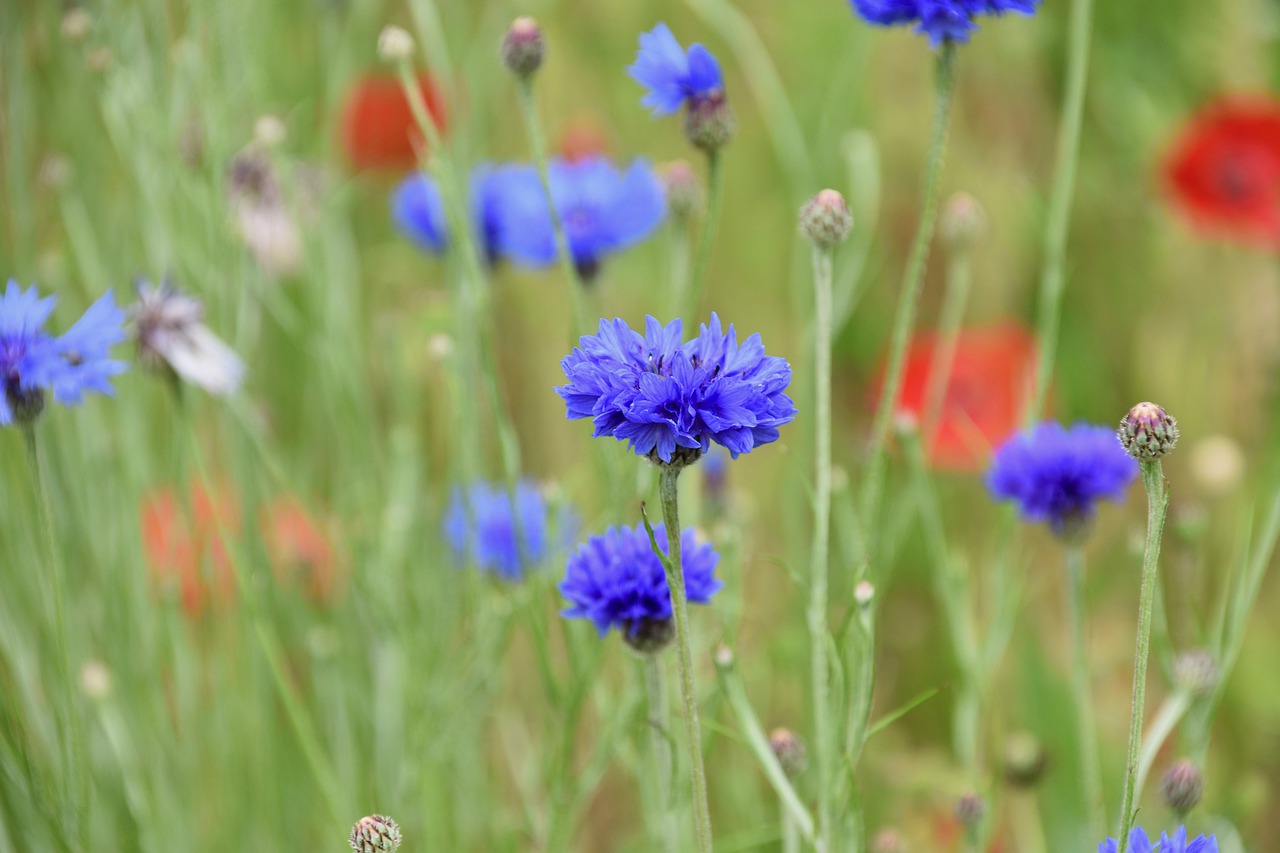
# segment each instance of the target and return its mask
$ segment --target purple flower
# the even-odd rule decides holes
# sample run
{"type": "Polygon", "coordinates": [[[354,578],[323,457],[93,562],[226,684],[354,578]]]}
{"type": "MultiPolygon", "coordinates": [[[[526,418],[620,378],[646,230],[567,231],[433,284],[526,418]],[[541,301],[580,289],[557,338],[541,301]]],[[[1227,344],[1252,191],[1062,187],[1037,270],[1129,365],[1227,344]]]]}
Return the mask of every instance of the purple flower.
{"type": "Polygon", "coordinates": [[[997,500],[1016,500],[1024,519],[1035,522],[1047,521],[1055,533],[1063,534],[1067,525],[1090,520],[1100,499],[1121,500],[1126,488],[1138,474],[1139,466],[1123,449],[1109,428],[1079,423],[1069,429],[1050,421],[1013,437],[997,450],[987,477],[988,489],[997,500]]]}
{"type": "Polygon", "coordinates": [[[999,15],[1011,10],[1033,16],[1040,0],[851,0],[854,10],[869,23],[884,26],[891,26],[908,23],[917,23],[916,31],[928,35],[932,46],[936,47],[944,41],[967,42],[971,32],[977,28],[974,18],[979,15],[999,15]]]}
{"type": "MultiPolygon", "coordinates": [[[[1158,849],[1159,853],[1218,853],[1219,847],[1215,836],[1200,835],[1188,843],[1186,827],[1180,827],[1172,838],[1162,832],[1158,849]]],[[[1140,828],[1135,827],[1130,834],[1127,849],[1130,853],[1153,853],[1153,844],[1145,832],[1140,828]]],[[[1109,838],[1098,844],[1098,853],[1118,853],[1118,842],[1109,838]]]]}
{"type": "Polygon", "coordinates": [[[693,44],[686,53],[665,23],[658,23],[652,31],[639,36],[639,49],[635,63],[627,69],[631,76],[649,90],[640,103],[652,109],[655,115],[670,115],[678,111],[683,104],[690,103],[722,90],[723,84],[721,72],[716,58],[700,44],[693,44]]]}
{"type": "Polygon", "coordinates": [[[56,297],[40,298],[34,286],[24,291],[11,279],[0,301],[0,381],[4,384],[0,397],[0,425],[33,420],[43,408],[45,389],[51,389],[57,401],[65,405],[78,404],[88,390],[110,396],[114,393],[108,378],[125,370],[126,364],[109,358],[109,348],[124,339],[124,314],[116,305],[110,290],[97,300],[65,334],[55,339],[42,329],[55,305],[56,297]]]}
{"type": "Polygon", "coordinates": [[[643,337],[621,320],[601,320],[598,334],[580,338],[580,344],[561,363],[569,383],[555,389],[565,401],[569,419],[593,418],[595,435],[627,440],[633,451],[656,462],[684,464],[697,460],[714,442],[728,449],[733,457],[779,438],[779,427],[793,420],[797,410],[786,393],[792,370],[784,358],[766,355],[758,333],[739,344],[733,325],[724,333],[718,315],[712,313],[710,325],[702,325],[699,336],[682,344],[682,322],[678,319],[664,327],[653,316],[646,317],[646,331],[643,337]]]}

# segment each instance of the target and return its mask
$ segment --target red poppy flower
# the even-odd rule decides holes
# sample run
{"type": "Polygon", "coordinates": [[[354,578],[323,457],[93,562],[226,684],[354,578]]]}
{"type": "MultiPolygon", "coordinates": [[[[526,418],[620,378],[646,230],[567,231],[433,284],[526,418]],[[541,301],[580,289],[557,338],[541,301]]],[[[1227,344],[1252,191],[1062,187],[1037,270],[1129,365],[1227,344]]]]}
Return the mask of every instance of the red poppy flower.
{"type": "Polygon", "coordinates": [[[1171,149],[1165,163],[1165,178],[1171,198],[1199,230],[1270,246],[1280,246],[1280,101],[1259,96],[1227,98],[1209,105],[1193,118],[1171,149]]]}
{"type": "MultiPolygon", "coordinates": [[[[413,168],[417,162],[417,150],[425,144],[418,129],[408,101],[397,78],[383,75],[368,75],[357,80],[345,99],[341,116],[341,141],[349,161],[358,170],[374,169],[405,170],[413,168]]],[[[443,97],[436,85],[425,73],[419,73],[417,80],[431,116],[443,133],[446,126],[446,111],[443,97]]]]}
{"type": "Polygon", "coordinates": [[[318,603],[326,603],[333,600],[345,570],[331,539],[296,500],[286,497],[278,500],[263,509],[261,516],[261,527],[277,580],[283,585],[297,585],[305,594],[318,603]]]}
{"type": "Polygon", "coordinates": [[[607,136],[599,122],[592,118],[584,116],[576,119],[567,124],[560,134],[558,152],[562,158],[570,162],[578,162],[597,157],[609,157],[609,145],[607,136]]]}
{"type": "Polygon", "coordinates": [[[1036,361],[1036,344],[1031,334],[1019,325],[1008,323],[991,327],[961,330],[957,338],[952,366],[936,424],[925,424],[931,369],[940,343],[936,334],[919,334],[912,339],[904,362],[902,390],[896,407],[898,415],[913,417],[926,430],[925,447],[930,464],[938,468],[959,471],[978,471],[985,465],[992,450],[1017,430],[1031,389],[1036,361]]]}
{"type": "Polygon", "coordinates": [[[190,516],[171,488],[163,488],[145,497],[140,510],[143,542],[154,581],[162,592],[175,589],[184,610],[190,618],[198,618],[208,605],[222,605],[234,598],[235,582],[226,547],[219,533],[234,533],[237,525],[233,502],[223,491],[211,496],[204,488],[193,485],[189,496],[190,516]]]}

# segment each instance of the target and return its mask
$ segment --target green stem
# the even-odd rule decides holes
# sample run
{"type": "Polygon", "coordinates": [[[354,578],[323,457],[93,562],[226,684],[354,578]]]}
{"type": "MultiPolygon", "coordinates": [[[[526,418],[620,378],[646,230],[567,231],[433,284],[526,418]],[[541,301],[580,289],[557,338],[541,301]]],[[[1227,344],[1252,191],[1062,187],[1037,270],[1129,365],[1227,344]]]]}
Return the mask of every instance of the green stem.
{"type": "Polygon", "coordinates": [[[1119,840],[1119,853],[1124,853],[1135,817],[1134,809],[1137,789],[1138,766],[1144,711],[1146,676],[1159,553],[1169,498],[1162,471],[1161,462],[1157,460],[1141,462],[1143,479],[1148,499],[1148,524],[1143,566],[1135,657],[1131,717],[1119,840]]]}
{"type": "Polygon", "coordinates": [[[676,853],[679,848],[674,800],[672,795],[673,767],[669,733],[669,719],[665,685],[659,654],[646,654],[643,661],[647,696],[655,789],[657,793],[657,811],[656,828],[663,850],[667,853],[676,853]]]}
{"type": "Polygon", "coordinates": [[[718,149],[707,153],[708,185],[708,202],[693,267],[687,302],[681,309],[680,316],[691,320],[696,316],[709,269],[712,250],[715,240],[722,208],[724,183],[722,155],[718,149]]]}
{"type": "Polygon", "coordinates": [[[684,307],[690,287],[691,261],[689,250],[690,242],[690,216],[683,216],[672,220],[670,225],[671,235],[671,287],[670,308],[678,316],[684,307]]]}
{"type": "Polygon", "coordinates": [[[1073,654],[1073,675],[1072,684],[1076,709],[1077,733],[1083,791],[1089,830],[1094,835],[1099,835],[1105,828],[1106,822],[1093,700],[1090,682],[1090,671],[1087,652],[1085,606],[1085,570],[1083,550],[1078,545],[1071,545],[1066,548],[1065,558],[1068,592],[1068,614],[1073,654]]]}
{"type": "Polygon", "coordinates": [[[782,853],[800,853],[801,848],[799,830],[794,819],[785,803],[780,803],[780,818],[782,838],[782,853]]]}
{"type": "Polygon", "coordinates": [[[585,284],[573,259],[559,212],[554,203],[549,175],[548,157],[544,138],[533,95],[532,75],[519,78],[517,85],[518,98],[522,115],[536,167],[548,202],[557,254],[569,289],[573,316],[573,327],[570,333],[570,344],[576,343],[578,336],[587,333],[587,321],[583,300],[585,284]]]}
{"type": "Polygon", "coordinates": [[[817,818],[819,847],[830,849],[832,826],[833,763],[836,751],[831,715],[829,645],[830,637],[827,623],[831,496],[831,435],[832,403],[831,398],[832,294],[832,251],[814,246],[813,269],[815,288],[815,419],[816,423],[814,521],[812,536],[808,620],[810,639],[817,784],[817,818]]]}
{"type": "Polygon", "coordinates": [[[1137,791],[1142,790],[1161,748],[1191,705],[1191,695],[1184,690],[1178,690],[1163,703],[1152,722],[1146,735],[1139,754],[1137,777],[1135,786],[1137,791]]]}
{"type": "Polygon", "coordinates": [[[940,314],[938,345],[929,367],[921,432],[928,447],[931,442],[942,413],[955,355],[959,331],[966,310],[972,277],[971,252],[967,247],[953,250],[948,262],[945,294],[940,314]]]}
{"type": "Polygon", "coordinates": [[[89,782],[80,718],[76,706],[66,614],[66,592],[65,571],[53,523],[53,514],[43,457],[38,442],[34,424],[26,423],[22,428],[33,483],[37,496],[37,507],[48,569],[40,575],[48,578],[47,594],[53,609],[57,676],[60,683],[62,708],[56,711],[64,783],[66,787],[64,807],[75,822],[71,836],[79,832],[82,846],[87,843],[89,782]]]}
{"type": "Polygon", "coordinates": [[[1034,388],[1024,420],[1030,425],[1042,418],[1056,352],[1065,275],[1065,258],[1069,232],[1070,212],[1074,196],[1088,69],[1092,0],[1073,0],[1069,27],[1067,80],[1059,128],[1055,170],[1046,225],[1045,256],[1041,275],[1038,323],[1039,348],[1034,388]]]}
{"type": "Polygon", "coordinates": [[[681,556],[681,532],[678,508],[678,478],[681,470],[678,466],[664,465],[660,467],[659,488],[668,545],[664,561],[672,602],[672,611],[676,628],[681,694],[690,762],[697,847],[699,853],[712,853],[712,833],[694,680],[686,595],[681,556]]]}
{"type": "Polygon", "coordinates": [[[861,492],[864,526],[869,536],[873,534],[887,460],[887,443],[897,399],[901,391],[903,362],[924,280],[924,275],[939,202],[940,188],[939,180],[945,149],[954,81],[955,45],[949,40],[944,43],[938,58],[936,80],[936,102],[930,146],[927,157],[922,211],[910,253],[893,328],[886,374],[872,428],[870,461],[861,492]]]}

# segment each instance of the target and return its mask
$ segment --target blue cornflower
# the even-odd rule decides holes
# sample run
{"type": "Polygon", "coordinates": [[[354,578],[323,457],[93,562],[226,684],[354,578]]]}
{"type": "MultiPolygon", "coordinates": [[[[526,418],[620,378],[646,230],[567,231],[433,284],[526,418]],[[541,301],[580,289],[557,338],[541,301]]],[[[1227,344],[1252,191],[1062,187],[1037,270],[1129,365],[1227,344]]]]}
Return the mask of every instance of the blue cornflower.
{"type": "MultiPolygon", "coordinates": [[[[1158,849],[1159,853],[1218,853],[1219,847],[1215,836],[1207,836],[1201,835],[1188,842],[1186,827],[1180,827],[1172,838],[1162,832],[1158,848],[1153,848],[1153,843],[1141,828],[1134,828],[1130,834],[1127,849],[1131,853],[1152,853],[1153,849],[1158,849]]],[[[1109,838],[1098,844],[1098,853],[1118,853],[1118,841],[1109,838]]]]}
{"type": "Polygon", "coordinates": [[[108,378],[126,369],[125,363],[108,358],[110,346],[123,340],[125,315],[116,305],[110,290],[97,300],[65,334],[55,339],[42,330],[56,303],[56,297],[40,298],[34,286],[24,291],[11,279],[0,302],[0,378],[4,389],[0,396],[0,425],[33,420],[43,408],[45,389],[52,389],[56,400],[65,405],[78,404],[87,390],[109,395],[114,393],[108,378]]]}
{"type": "Polygon", "coordinates": [[[999,15],[1011,10],[1032,16],[1040,0],[851,0],[854,10],[870,23],[887,26],[909,23],[917,23],[916,31],[928,35],[932,46],[936,47],[945,41],[966,42],[971,32],[977,28],[974,18],[978,15],[999,15]]]}
{"type": "Polygon", "coordinates": [[[1119,500],[1139,471],[1139,466],[1124,450],[1110,428],[1078,423],[1069,429],[1057,423],[1048,422],[1013,437],[997,450],[986,479],[989,490],[998,500],[1017,500],[1024,520],[1047,521],[1056,534],[1075,532],[1093,516],[1096,502],[1101,499],[1119,500]]]}
{"type": "Polygon", "coordinates": [[[658,23],[652,31],[639,35],[639,49],[635,63],[627,69],[631,76],[649,90],[640,103],[652,109],[655,115],[670,115],[678,111],[682,105],[696,101],[722,91],[723,81],[719,65],[714,56],[701,44],[693,44],[686,53],[665,23],[658,23]]]}
{"type": "Polygon", "coordinates": [[[513,513],[512,496],[505,487],[476,482],[465,493],[461,487],[455,487],[449,508],[444,519],[444,534],[460,564],[469,557],[481,571],[493,572],[505,581],[520,581],[526,572],[538,564],[548,554],[547,508],[543,497],[536,484],[522,480],[514,489],[515,509],[513,513]]]}
{"type": "Polygon", "coordinates": [[[647,317],[644,337],[634,331],[621,319],[600,321],[598,334],[580,338],[580,344],[561,363],[569,384],[555,388],[566,404],[569,419],[594,418],[594,436],[610,435],[629,442],[631,450],[656,462],[682,464],[694,461],[715,441],[736,456],[778,439],[780,426],[793,420],[797,410],[785,392],[792,375],[786,359],[766,355],[760,336],[756,333],[740,345],[732,323],[724,333],[718,315],[712,313],[710,325],[702,325],[698,336],[682,344],[682,322],[678,318],[664,328],[654,317],[647,317]]]}
{"type": "MultiPolygon", "coordinates": [[[[598,271],[602,257],[644,239],[661,223],[666,213],[665,197],[661,182],[648,162],[637,160],[624,172],[603,158],[594,157],[577,161],[553,160],[549,166],[549,179],[552,198],[564,231],[572,259],[584,279],[591,280],[598,271]]],[[[555,263],[557,254],[550,212],[541,188],[535,184],[532,192],[527,182],[505,180],[494,187],[496,217],[505,255],[514,262],[535,268],[555,263]]]]}
{"type": "MultiPolygon", "coordinates": [[[[633,528],[612,527],[582,544],[568,559],[565,578],[558,588],[572,606],[562,612],[565,617],[591,619],[602,637],[612,628],[620,629],[628,643],[643,651],[655,651],[670,640],[672,612],[671,595],[662,563],[653,552],[647,531],[641,522],[633,528]]],[[[691,603],[706,604],[723,585],[714,575],[719,556],[709,544],[699,544],[692,529],[685,529],[681,536],[681,558],[687,598],[691,603]]],[[[664,553],[668,553],[665,526],[659,523],[654,529],[655,538],[664,553]]]]}

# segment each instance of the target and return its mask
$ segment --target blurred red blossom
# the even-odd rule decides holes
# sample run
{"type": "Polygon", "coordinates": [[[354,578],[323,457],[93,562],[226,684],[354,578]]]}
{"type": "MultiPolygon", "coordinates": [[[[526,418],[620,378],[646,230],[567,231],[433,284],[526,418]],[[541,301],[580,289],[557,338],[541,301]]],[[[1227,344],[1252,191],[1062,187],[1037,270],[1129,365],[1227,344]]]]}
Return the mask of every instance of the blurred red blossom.
{"type": "Polygon", "coordinates": [[[560,134],[557,150],[561,157],[570,162],[578,162],[597,157],[608,157],[610,153],[607,133],[598,120],[593,117],[585,115],[574,119],[565,125],[560,134]]]}
{"type": "Polygon", "coordinates": [[[291,497],[283,497],[264,507],[260,514],[260,524],[277,582],[286,587],[295,586],[318,604],[333,601],[346,571],[331,536],[307,512],[297,500],[291,497]]]}
{"type": "MultiPolygon", "coordinates": [[[[356,170],[381,170],[404,171],[414,168],[417,162],[417,148],[425,145],[414,119],[409,103],[397,78],[392,76],[372,74],[359,78],[350,89],[344,101],[341,114],[341,142],[350,163],[356,170]]],[[[430,114],[443,134],[447,124],[445,103],[441,91],[426,73],[419,73],[417,80],[430,114]]]]}
{"type": "MultiPolygon", "coordinates": [[[[922,427],[928,460],[935,468],[959,471],[976,471],[985,466],[991,451],[1017,430],[1033,381],[1037,350],[1033,336],[1019,324],[1004,323],[989,327],[965,329],[958,333],[951,369],[936,424],[925,424],[931,368],[941,344],[936,333],[919,333],[911,340],[904,363],[902,389],[896,407],[896,415],[911,417],[922,427]]],[[[877,387],[883,385],[883,365],[877,387]]]]}
{"type": "Polygon", "coordinates": [[[224,489],[215,489],[212,495],[206,488],[192,484],[187,503],[182,502],[173,489],[166,487],[153,491],[144,498],[140,510],[143,543],[153,580],[163,594],[176,589],[181,606],[190,618],[199,617],[207,606],[221,606],[234,598],[235,581],[223,535],[236,533],[238,526],[234,503],[224,489]]]}
{"type": "Polygon", "coordinates": [[[1164,175],[1171,200],[1199,230],[1265,246],[1280,247],[1280,101],[1264,96],[1228,96],[1206,106],[1190,120],[1169,151],[1164,164],[1164,175]]]}

